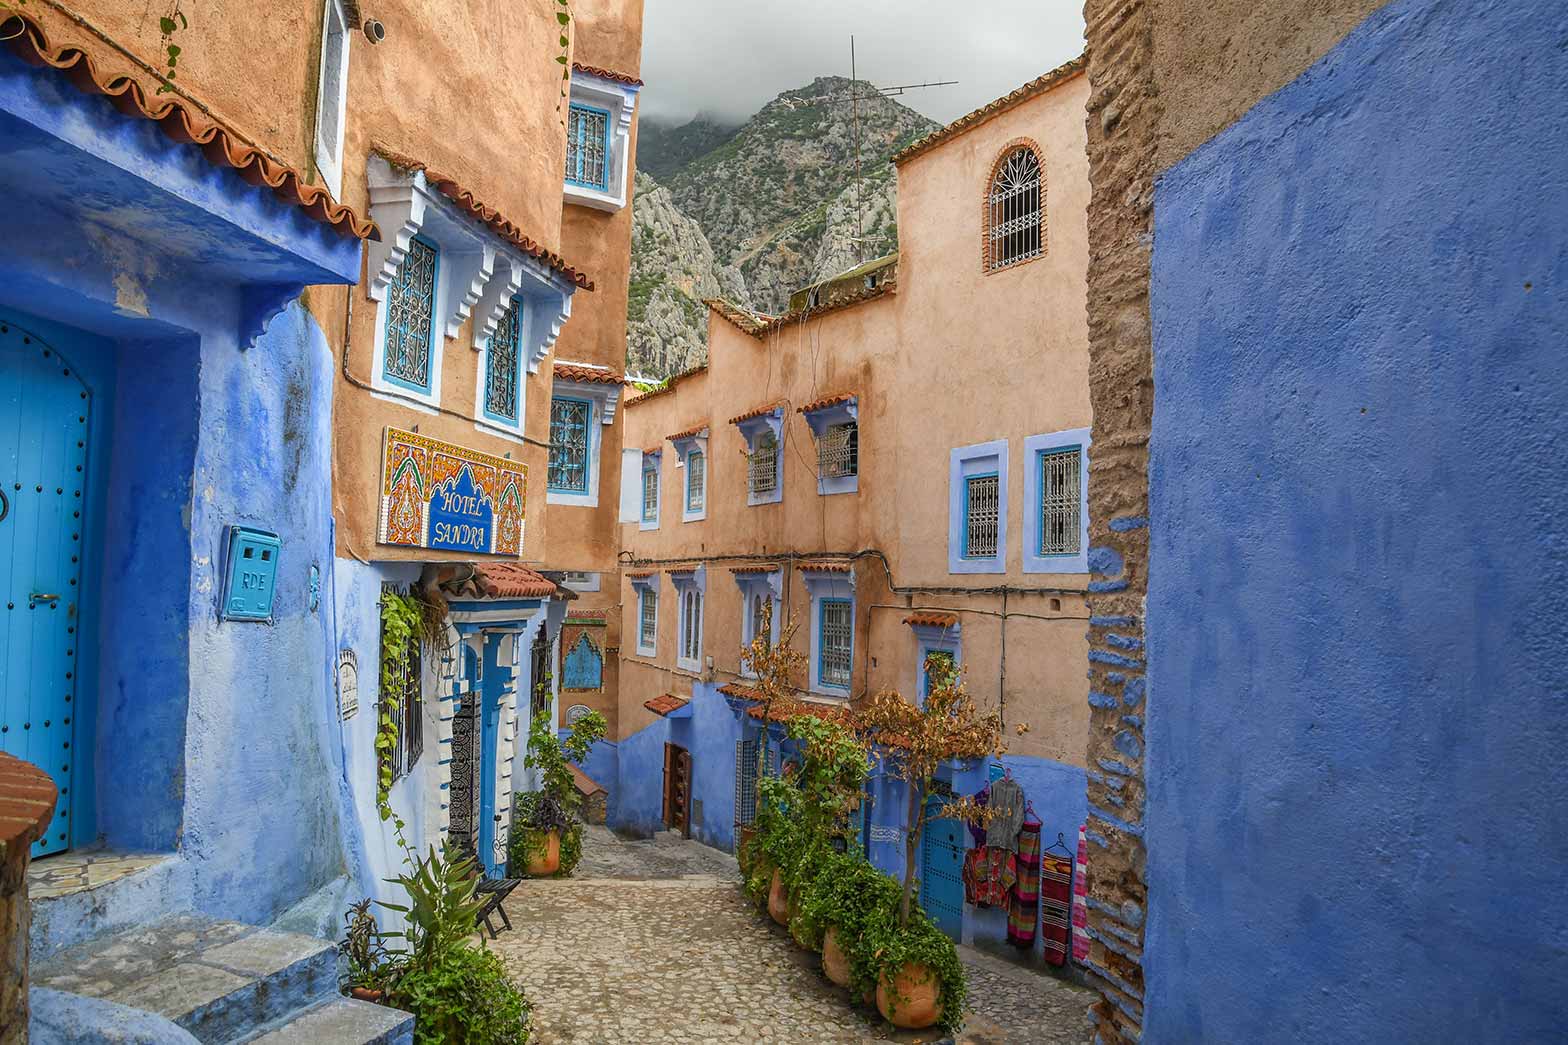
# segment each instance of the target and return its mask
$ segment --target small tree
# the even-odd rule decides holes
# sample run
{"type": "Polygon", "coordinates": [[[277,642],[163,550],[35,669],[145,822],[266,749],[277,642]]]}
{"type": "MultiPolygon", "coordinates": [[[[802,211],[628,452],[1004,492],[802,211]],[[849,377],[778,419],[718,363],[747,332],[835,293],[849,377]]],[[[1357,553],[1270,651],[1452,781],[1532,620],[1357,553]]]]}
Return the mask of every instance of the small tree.
{"type": "Polygon", "coordinates": [[[741,652],[742,663],[756,677],[753,687],[761,704],[764,742],[758,751],[758,778],[766,777],[768,727],[773,718],[786,719],[805,711],[804,703],[795,696],[791,680],[803,671],[806,658],[794,648],[793,641],[798,629],[798,622],[793,618],[784,626],[782,635],[777,644],[771,641],[773,601],[770,597],[764,604],[761,621],[752,640],[741,652]]]}
{"type": "MultiPolygon", "coordinates": [[[[904,882],[899,924],[908,926],[916,873],[916,856],[927,819],[927,798],[938,769],[945,761],[979,759],[1001,750],[1001,720],[998,711],[980,713],[966,691],[962,670],[939,665],[939,670],[930,675],[930,691],[922,708],[910,703],[894,690],[876,694],[857,716],[862,737],[885,750],[882,757],[889,774],[905,782],[910,793],[904,882]]],[[[966,797],[944,804],[941,814],[972,822],[985,822],[989,812],[966,797]]]]}

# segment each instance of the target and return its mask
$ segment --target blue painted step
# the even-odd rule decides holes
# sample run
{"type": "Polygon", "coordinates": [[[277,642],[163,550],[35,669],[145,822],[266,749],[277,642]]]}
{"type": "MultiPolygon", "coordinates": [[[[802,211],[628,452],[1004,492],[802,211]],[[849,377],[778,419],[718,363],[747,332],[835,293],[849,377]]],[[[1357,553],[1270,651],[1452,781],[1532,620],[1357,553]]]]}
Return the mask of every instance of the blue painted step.
{"type": "Polygon", "coordinates": [[[281,1024],[241,1040],[248,1045],[317,1045],[323,1043],[350,1045],[412,1045],[415,1019],[411,1014],[375,1004],[342,997],[333,997],[294,1014],[281,1024]]]}

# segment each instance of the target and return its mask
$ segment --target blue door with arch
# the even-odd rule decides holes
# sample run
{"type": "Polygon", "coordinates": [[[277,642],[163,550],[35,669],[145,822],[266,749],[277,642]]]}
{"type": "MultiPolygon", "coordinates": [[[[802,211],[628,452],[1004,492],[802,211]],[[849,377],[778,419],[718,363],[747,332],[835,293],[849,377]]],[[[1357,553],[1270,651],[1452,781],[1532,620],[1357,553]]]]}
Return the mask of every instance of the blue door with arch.
{"type": "Polygon", "coordinates": [[[30,852],[35,857],[65,850],[72,844],[72,766],[77,756],[76,732],[84,580],[90,444],[94,389],[74,363],[75,352],[89,350],[59,335],[44,339],[6,314],[0,315],[0,477],[0,594],[4,616],[0,628],[0,750],[33,763],[49,774],[60,792],[55,817],[30,852]]]}
{"type": "Polygon", "coordinates": [[[937,818],[944,799],[934,796],[927,800],[927,819],[921,842],[920,900],[922,907],[938,928],[955,940],[961,939],[964,901],[962,877],[962,864],[966,848],[966,828],[962,822],[949,818],[937,818]]]}

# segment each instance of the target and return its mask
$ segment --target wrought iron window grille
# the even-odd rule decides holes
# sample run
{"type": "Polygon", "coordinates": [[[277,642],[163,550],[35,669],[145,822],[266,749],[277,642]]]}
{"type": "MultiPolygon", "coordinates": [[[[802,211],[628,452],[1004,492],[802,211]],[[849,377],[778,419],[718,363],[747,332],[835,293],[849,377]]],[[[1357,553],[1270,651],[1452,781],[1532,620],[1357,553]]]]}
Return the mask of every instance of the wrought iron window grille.
{"type": "Polygon", "coordinates": [[[757,436],[748,461],[748,487],[751,494],[771,493],[778,488],[778,439],[771,431],[763,431],[757,436]]]}
{"type": "Polygon", "coordinates": [[[550,438],[551,444],[547,474],[548,490],[573,493],[586,493],[588,486],[591,406],[587,401],[561,398],[552,399],[550,438]]]}
{"type": "Polygon", "coordinates": [[[607,191],[609,182],[608,125],[608,114],[602,111],[573,104],[569,110],[565,174],[566,180],[571,183],[591,188],[607,191]]]}
{"type": "Polygon", "coordinates": [[[1040,496],[1041,500],[1040,555],[1076,555],[1081,551],[1082,527],[1081,479],[1082,451],[1080,447],[1040,453],[1040,496]]]}
{"type": "Polygon", "coordinates": [[[839,687],[849,687],[851,679],[852,647],[852,605],[846,600],[824,600],[822,604],[820,632],[820,682],[825,685],[839,687]]]}
{"type": "Polygon", "coordinates": [[[818,443],[819,463],[819,477],[824,478],[844,478],[858,475],[858,423],[851,421],[827,427],[818,443]]]}
{"type": "Polygon", "coordinates": [[[997,556],[999,520],[999,475],[992,474],[967,478],[965,484],[965,526],[964,556],[971,558],[987,558],[997,556]]]}
{"type": "Polygon", "coordinates": [[[518,380],[520,353],[520,306],[514,300],[505,311],[489,341],[486,359],[485,407],[488,414],[515,422],[519,419],[519,393],[518,380]]]}
{"type": "Polygon", "coordinates": [[[438,251],[420,238],[411,240],[403,262],[389,288],[387,300],[387,322],[385,334],[384,368],[386,376],[421,388],[428,388],[431,383],[431,348],[438,251]]]}
{"type": "Polygon", "coordinates": [[[986,270],[993,271],[1040,256],[1043,252],[1043,180],[1039,157],[1031,146],[1021,146],[1011,151],[999,165],[993,178],[988,198],[986,270]]]}

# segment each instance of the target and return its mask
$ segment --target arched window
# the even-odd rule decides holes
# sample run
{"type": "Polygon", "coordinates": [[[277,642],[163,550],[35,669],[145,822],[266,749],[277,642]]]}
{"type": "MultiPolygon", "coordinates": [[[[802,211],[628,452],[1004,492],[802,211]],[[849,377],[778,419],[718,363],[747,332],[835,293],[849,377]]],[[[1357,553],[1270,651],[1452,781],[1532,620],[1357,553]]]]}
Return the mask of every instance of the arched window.
{"type": "Polygon", "coordinates": [[[1030,145],[1020,145],[1007,152],[995,168],[987,200],[986,270],[993,271],[1037,257],[1044,253],[1044,210],[1045,186],[1039,155],[1030,145]]]}

